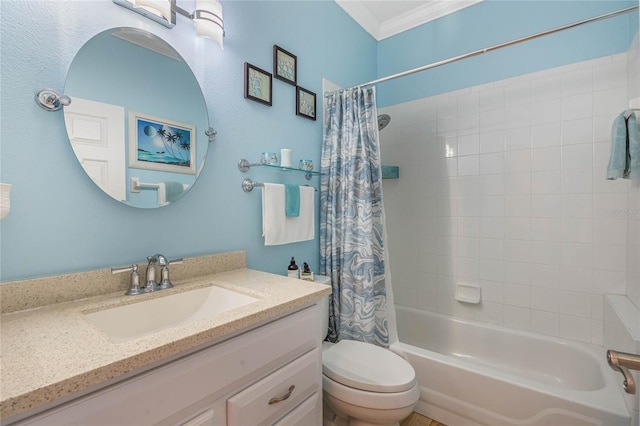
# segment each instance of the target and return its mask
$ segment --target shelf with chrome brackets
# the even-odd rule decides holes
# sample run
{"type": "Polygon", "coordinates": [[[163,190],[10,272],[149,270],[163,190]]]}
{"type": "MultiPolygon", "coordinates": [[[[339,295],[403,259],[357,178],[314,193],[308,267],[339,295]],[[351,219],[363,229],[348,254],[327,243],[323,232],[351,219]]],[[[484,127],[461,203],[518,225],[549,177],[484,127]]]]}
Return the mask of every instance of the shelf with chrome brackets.
{"type": "Polygon", "coordinates": [[[304,173],[306,179],[310,180],[312,176],[316,175],[320,175],[320,172],[316,171],[300,169],[295,168],[291,167],[282,167],[278,165],[269,164],[261,163],[251,163],[245,159],[241,159],[238,163],[238,168],[241,172],[246,173],[250,167],[265,167],[275,169],[282,171],[291,171],[300,173],[304,173]]]}

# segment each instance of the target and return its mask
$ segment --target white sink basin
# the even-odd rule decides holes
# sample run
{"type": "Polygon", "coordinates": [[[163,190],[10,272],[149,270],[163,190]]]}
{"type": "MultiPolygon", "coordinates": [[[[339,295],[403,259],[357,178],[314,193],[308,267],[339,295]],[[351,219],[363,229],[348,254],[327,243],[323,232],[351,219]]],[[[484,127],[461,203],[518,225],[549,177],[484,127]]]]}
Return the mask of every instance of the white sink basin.
{"type": "Polygon", "coordinates": [[[98,328],[109,336],[112,341],[118,343],[145,336],[189,322],[213,317],[230,310],[250,304],[259,300],[259,299],[219,287],[212,286],[166,296],[91,313],[85,314],[86,318],[98,328]]]}

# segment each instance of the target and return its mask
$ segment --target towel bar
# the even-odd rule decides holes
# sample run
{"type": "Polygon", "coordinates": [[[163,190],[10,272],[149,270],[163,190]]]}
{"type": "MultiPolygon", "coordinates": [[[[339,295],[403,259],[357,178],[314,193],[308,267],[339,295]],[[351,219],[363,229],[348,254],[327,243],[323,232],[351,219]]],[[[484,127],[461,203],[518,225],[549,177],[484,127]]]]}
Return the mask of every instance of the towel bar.
{"type": "Polygon", "coordinates": [[[159,189],[160,185],[156,183],[144,183],[140,181],[140,178],[135,177],[131,177],[130,180],[130,191],[136,193],[142,192],[141,191],[141,189],[159,189]]]}
{"type": "Polygon", "coordinates": [[[243,180],[242,184],[242,188],[244,192],[248,192],[252,191],[254,187],[264,187],[264,183],[254,182],[250,179],[247,178],[243,180]]]}
{"type": "MultiPolygon", "coordinates": [[[[256,187],[264,187],[264,183],[259,182],[255,182],[248,178],[247,178],[242,181],[242,188],[244,192],[250,192],[256,187]]],[[[313,189],[317,192],[317,187],[313,189]]]]}

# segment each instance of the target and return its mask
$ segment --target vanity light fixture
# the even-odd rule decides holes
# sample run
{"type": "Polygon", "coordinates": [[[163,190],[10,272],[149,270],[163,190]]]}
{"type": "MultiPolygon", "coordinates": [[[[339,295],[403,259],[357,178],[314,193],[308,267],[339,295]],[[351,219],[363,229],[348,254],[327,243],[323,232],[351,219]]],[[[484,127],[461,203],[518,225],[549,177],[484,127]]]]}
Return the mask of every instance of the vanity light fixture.
{"type": "Polygon", "coordinates": [[[196,25],[196,31],[199,36],[207,37],[217,42],[220,47],[223,48],[224,29],[223,18],[223,12],[221,3],[217,0],[196,0],[196,10],[190,16],[194,21],[196,25]]]}
{"type": "Polygon", "coordinates": [[[175,26],[175,12],[172,11],[175,0],[113,0],[114,3],[118,5],[126,8],[142,15],[168,28],[175,26]]]}
{"type": "Polygon", "coordinates": [[[113,0],[114,3],[140,14],[168,28],[173,28],[176,23],[176,13],[187,17],[195,22],[197,35],[207,37],[213,39],[223,49],[224,28],[222,4],[217,0],[196,0],[196,8],[192,14],[176,5],[176,0],[113,0]]]}

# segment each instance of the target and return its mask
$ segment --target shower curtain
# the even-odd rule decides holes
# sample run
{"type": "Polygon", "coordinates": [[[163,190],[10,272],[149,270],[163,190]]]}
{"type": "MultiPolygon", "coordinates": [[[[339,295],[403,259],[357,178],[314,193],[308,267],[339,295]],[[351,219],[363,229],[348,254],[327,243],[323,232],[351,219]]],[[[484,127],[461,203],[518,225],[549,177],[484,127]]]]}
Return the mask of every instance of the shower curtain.
{"type": "Polygon", "coordinates": [[[386,313],[385,262],[384,254],[382,190],[380,152],[375,95],[375,88],[356,88],[328,94],[324,118],[324,133],[321,162],[320,259],[320,272],[331,277],[333,290],[329,311],[329,331],[328,340],[335,342],[344,339],[358,340],[386,347],[389,343],[388,321],[386,313]]]}

